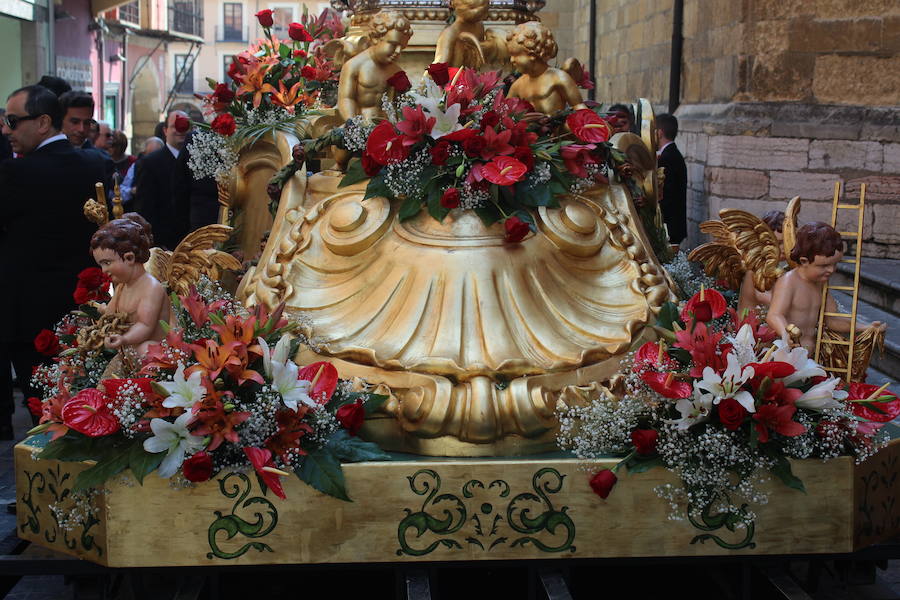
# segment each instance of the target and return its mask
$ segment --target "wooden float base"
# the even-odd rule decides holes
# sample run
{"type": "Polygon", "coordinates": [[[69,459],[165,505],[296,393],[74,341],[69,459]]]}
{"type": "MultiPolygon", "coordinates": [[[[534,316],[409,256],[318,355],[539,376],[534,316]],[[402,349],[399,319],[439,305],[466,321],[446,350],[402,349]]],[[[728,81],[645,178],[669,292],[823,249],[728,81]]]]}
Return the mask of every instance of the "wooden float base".
{"type": "Polygon", "coordinates": [[[33,452],[46,438],[29,438],[15,447],[18,536],[39,545],[107,566],[128,567],[326,563],[375,563],[407,561],[796,554],[848,553],[900,534],[899,439],[860,466],[849,459],[793,461],[794,472],[806,484],[806,494],[771,481],[769,504],[754,507],[757,517],[754,526],[734,528],[712,514],[697,522],[668,520],[668,506],[652,489],[676,479],[661,467],[634,476],[620,472],[620,480],[607,501],[597,497],[587,484],[591,472],[616,464],[614,459],[586,462],[563,458],[482,459],[442,459],[407,457],[395,461],[344,465],[350,503],[320,494],[294,477],[283,479],[287,501],[262,492],[254,475],[241,472],[222,473],[204,484],[178,489],[152,473],[140,486],[129,473],[108,481],[103,492],[91,497],[97,515],[66,529],[59,522],[77,496],[71,490],[75,478],[88,464],[33,459],[33,452]]]}

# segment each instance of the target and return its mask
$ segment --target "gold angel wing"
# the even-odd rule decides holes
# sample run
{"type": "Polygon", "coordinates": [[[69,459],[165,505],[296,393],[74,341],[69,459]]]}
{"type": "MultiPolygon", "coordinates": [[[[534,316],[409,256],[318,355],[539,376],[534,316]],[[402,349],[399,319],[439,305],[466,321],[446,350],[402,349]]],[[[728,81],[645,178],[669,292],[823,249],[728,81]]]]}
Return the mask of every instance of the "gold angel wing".
{"type": "MultiPolygon", "coordinates": [[[[745,265],[737,248],[733,246],[730,238],[720,239],[703,244],[692,250],[688,257],[692,261],[700,261],[704,266],[705,272],[712,277],[725,280],[729,288],[739,290],[746,270],[745,265]]],[[[708,223],[722,223],[715,221],[709,221],[701,225],[701,228],[708,223]]]]}
{"type": "Polygon", "coordinates": [[[714,241],[722,243],[731,243],[731,235],[726,226],[722,221],[708,221],[701,223],[699,227],[701,232],[711,235],[714,241]]]}
{"type": "Polygon", "coordinates": [[[736,209],[721,209],[720,218],[734,238],[734,245],[741,256],[747,269],[753,270],[754,276],[754,286],[761,291],[769,291],[774,285],[776,280],[783,272],[779,266],[781,246],[776,236],[769,226],[758,217],[745,211],[736,209]]]}
{"type": "Polygon", "coordinates": [[[170,289],[180,295],[187,294],[191,284],[195,284],[202,274],[215,279],[217,265],[223,263],[218,257],[219,264],[212,258],[215,244],[224,243],[229,237],[233,228],[225,225],[214,224],[208,225],[190,233],[181,241],[172,254],[167,271],[167,281],[170,289]]]}
{"type": "Polygon", "coordinates": [[[463,32],[459,34],[457,43],[461,46],[462,52],[462,62],[461,66],[472,68],[477,70],[485,64],[485,57],[482,49],[480,40],[472,34],[467,32],[463,32]]]}
{"type": "Polygon", "coordinates": [[[167,279],[172,252],[164,250],[158,247],[154,247],[150,249],[150,257],[145,266],[146,270],[155,278],[159,281],[165,283],[167,279]]]}
{"type": "Polygon", "coordinates": [[[562,66],[562,70],[569,74],[575,82],[581,82],[584,77],[584,67],[576,58],[572,57],[565,60],[562,66]]]}
{"type": "Polygon", "coordinates": [[[506,39],[506,32],[502,30],[494,28],[485,29],[484,40],[480,45],[483,57],[485,62],[494,65],[504,65],[509,62],[509,54],[506,39]]]}
{"type": "Polygon", "coordinates": [[[785,218],[783,224],[783,237],[784,255],[789,265],[793,268],[797,266],[795,262],[791,260],[790,255],[796,243],[796,232],[798,224],[798,218],[801,206],[800,196],[796,196],[789,201],[785,214],[785,218]]]}

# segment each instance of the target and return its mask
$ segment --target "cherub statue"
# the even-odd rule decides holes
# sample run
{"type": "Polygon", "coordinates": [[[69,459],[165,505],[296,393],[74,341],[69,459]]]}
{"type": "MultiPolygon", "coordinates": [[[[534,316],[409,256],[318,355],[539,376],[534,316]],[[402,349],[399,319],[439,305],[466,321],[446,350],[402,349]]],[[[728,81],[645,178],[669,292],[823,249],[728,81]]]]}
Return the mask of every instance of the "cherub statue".
{"type": "MultiPolygon", "coordinates": [[[[511,86],[508,96],[524,99],[531,103],[538,113],[553,114],[569,106],[578,109],[586,108],[575,80],[566,70],[550,67],[548,61],[556,57],[558,48],[551,31],[539,22],[533,21],[520,24],[507,34],[507,47],[513,67],[522,74],[511,86]]],[[[567,66],[573,66],[572,61],[567,61],[567,66]]]]}
{"type": "Polygon", "coordinates": [[[434,63],[446,63],[452,67],[467,67],[478,69],[488,63],[506,63],[507,53],[504,35],[498,30],[484,28],[483,21],[488,16],[489,0],[450,0],[450,7],[454,11],[455,21],[443,30],[437,40],[434,63]]]}
{"type": "Polygon", "coordinates": [[[136,213],[127,213],[120,219],[116,219],[100,227],[91,238],[90,247],[93,257],[104,273],[109,276],[115,288],[114,296],[108,305],[98,307],[103,314],[124,313],[130,326],[126,332],[108,335],[104,340],[104,345],[108,348],[117,350],[126,346],[135,346],[139,355],[143,355],[151,343],[160,341],[166,336],[159,321],[169,321],[171,309],[165,287],[154,277],[145,271],[144,264],[149,260],[152,237],[150,224],[136,213]]]}
{"type": "Polygon", "coordinates": [[[380,12],[371,19],[369,36],[372,46],[346,61],[341,70],[339,82],[337,108],[341,119],[345,120],[361,114],[367,119],[384,116],[382,109],[382,96],[389,88],[388,79],[402,70],[396,63],[400,53],[407,45],[412,35],[412,30],[409,22],[403,15],[393,12],[380,12]]]}
{"type": "MultiPolygon", "coordinates": [[[[839,233],[830,225],[820,222],[814,222],[801,226],[795,233],[795,243],[789,257],[797,266],[779,278],[772,292],[772,299],[766,321],[787,345],[796,346],[790,331],[793,325],[799,330],[799,344],[812,353],[815,349],[817,328],[824,287],[835,270],[836,266],[843,258],[843,241],[839,233]]],[[[845,317],[826,316],[825,325],[829,330],[839,333],[850,333],[850,320],[845,317]]],[[[856,330],[861,332],[867,328],[882,333],[887,326],[877,321],[869,323],[857,318],[856,330]]],[[[835,299],[829,293],[826,297],[826,312],[831,313],[839,312],[835,299]]]]}
{"type": "MultiPolygon", "coordinates": [[[[721,221],[707,221],[700,225],[701,231],[713,236],[713,240],[694,249],[689,256],[689,260],[702,262],[708,275],[727,281],[729,287],[740,290],[738,308],[738,315],[762,305],[767,307],[771,301],[771,290],[777,280],[784,272],[780,265],[784,259],[782,231],[786,213],[779,211],[770,211],[761,219],[747,212],[735,209],[724,209],[720,211],[721,221]]],[[[794,215],[799,208],[799,201],[793,201],[788,209],[793,223],[794,215]]]]}

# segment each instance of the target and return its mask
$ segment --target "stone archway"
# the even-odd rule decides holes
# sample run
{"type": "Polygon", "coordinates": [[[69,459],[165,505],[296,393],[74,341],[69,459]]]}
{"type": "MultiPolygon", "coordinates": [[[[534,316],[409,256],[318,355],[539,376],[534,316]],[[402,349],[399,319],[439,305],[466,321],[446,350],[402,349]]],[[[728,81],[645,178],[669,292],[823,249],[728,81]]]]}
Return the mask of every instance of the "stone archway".
{"type": "Polygon", "coordinates": [[[146,64],[135,78],[131,92],[132,104],[132,149],[136,153],[142,149],[144,140],[154,135],[154,129],[159,122],[161,109],[159,97],[159,84],[157,76],[151,64],[146,64]]]}

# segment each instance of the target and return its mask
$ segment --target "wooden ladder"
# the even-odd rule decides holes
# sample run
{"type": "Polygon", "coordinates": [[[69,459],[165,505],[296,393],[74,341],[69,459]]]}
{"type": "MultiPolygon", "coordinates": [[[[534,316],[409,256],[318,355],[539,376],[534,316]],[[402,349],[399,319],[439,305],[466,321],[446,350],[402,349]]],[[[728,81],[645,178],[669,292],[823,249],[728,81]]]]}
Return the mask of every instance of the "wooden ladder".
{"type": "Polygon", "coordinates": [[[841,184],[839,180],[835,183],[832,210],[831,224],[837,231],[837,220],[838,210],[857,210],[857,226],[856,231],[838,231],[842,238],[850,238],[855,240],[855,251],[854,258],[845,258],[840,262],[853,264],[853,286],[823,285],[821,305],[818,322],[814,360],[821,364],[821,352],[823,344],[848,345],[846,368],[823,367],[827,370],[841,374],[843,381],[851,382],[856,336],[856,323],[857,313],[864,212],[865,204],[866,184],[861,184],[859,202],[856,204],[840,203],[841,184]],[[850,327],[849,340],[823,340],[825,317],[842,317],[850,319],[850,327]],[[847,313],[826,311],[826,303],[830,290],[838,290],[852,293],[851,311],[847,313]]]}

